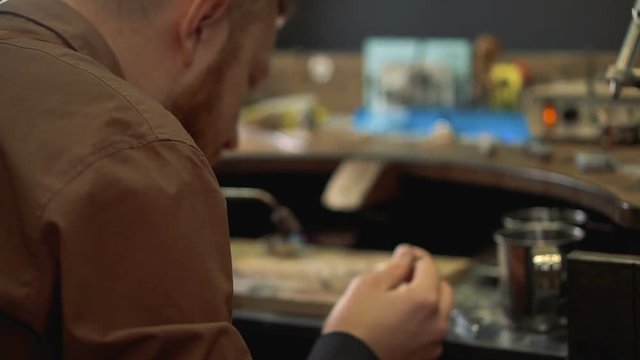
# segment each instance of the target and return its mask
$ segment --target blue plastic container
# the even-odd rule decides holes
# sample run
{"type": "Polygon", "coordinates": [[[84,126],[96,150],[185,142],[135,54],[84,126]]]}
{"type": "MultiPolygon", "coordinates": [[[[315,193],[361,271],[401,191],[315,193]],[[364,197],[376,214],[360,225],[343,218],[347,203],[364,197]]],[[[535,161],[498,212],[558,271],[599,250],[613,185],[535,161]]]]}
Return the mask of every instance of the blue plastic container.
{"type": "Polygon", "coordinates": [[[457,109],[433,108],[425,109],[415,108],[374,110],[367,108],[360,108],[354,116],[354,127],[359,131],[372,134],[383,134],[406,135],[414,137],[419,136],[428,136],[432,134],[437,124],[444,121],[448,122],[459,137],[472,139],[480,136],[491,135],[498,141],[505,144],[518,145],[526,143],[530,138],[530,134],[526,117],[523,113],[517,112],[499,111],[484,109],[457,109]]]}

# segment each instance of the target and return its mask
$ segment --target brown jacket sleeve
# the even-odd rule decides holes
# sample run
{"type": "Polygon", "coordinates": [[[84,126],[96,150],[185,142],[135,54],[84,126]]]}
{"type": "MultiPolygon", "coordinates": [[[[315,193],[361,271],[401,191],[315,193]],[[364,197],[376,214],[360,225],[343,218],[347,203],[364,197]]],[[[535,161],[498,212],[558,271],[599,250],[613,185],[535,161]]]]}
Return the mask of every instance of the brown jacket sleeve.
{"type": "Polygon", "coordinates": [[[250,355],[240,335],[231,324],[232,279],[226,207],[217,182],[205,159],[191,146],[179,142],[156,141],[99,158],[82,171],[54,198],[45,215],[46,225],[58,232],[60,287],[64,330],[63,350],[65,359],[248,359],[250,355]]]}

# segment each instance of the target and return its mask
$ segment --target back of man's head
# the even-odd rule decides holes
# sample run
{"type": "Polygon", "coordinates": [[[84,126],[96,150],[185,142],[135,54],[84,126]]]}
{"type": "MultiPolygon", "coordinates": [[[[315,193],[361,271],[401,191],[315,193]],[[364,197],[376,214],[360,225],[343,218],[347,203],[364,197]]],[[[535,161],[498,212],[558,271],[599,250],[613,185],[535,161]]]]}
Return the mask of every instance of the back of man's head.
{"type": "MultiPolygon", "coordinates": [[[[90,0],[94,7],[102,9],[111,14],[121,16],[122,20],[131,19],[151,18],[156,15],[176,1],[180,2],[185,0],[90,0]]],[[[246,8],[247,4],[260,2],[255,0],[227,0],[222,2],[228,2],[230,10],[236,10],[240,8],[246,8]]],[[[71,0],[72,2],[85,1],[87,0],[71,0]]],[[[285,2],[291,2],[288,0],[285,2]]]]}
{"type": "Polygon", "coordinates": [[[167,6],[167,4],[174,0],[94,0],[96,5],[112,13],[125,16],[146,17],[158,12],[158,10],[167,6]]]}
{"type": "Polygon", "coordinates": [[[61,0],[68,3],[95,25],[113,51],[122,69],[123,77],[163,105],[177,117],[210,161],[214,162],[219,156],[221,150],[234,147],[237,142],[236,124],[238,113],[247,93],[264,79],[269,71],[269,56],[273,48],[278,25],[288,12],[292,0],[61,0]]]}

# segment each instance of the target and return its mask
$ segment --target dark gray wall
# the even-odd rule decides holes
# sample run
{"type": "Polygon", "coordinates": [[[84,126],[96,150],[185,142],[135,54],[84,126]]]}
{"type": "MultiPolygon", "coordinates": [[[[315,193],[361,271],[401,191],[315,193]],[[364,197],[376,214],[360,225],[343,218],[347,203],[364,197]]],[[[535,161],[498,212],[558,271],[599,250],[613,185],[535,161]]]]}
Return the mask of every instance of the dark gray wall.
{"type": "Polygon", "coordinates": [[[618,49],[626,32],[631,14],[630,10],[635,0],[298,0],[296,12],[282,33],[279,42],[279,47],[288,49],[337,50],[359,50],[364,38],[375,35],[383,36],[460,37],[472,39],[480,33],[489,32],[501,38],[506,48],[512,50],[573,49],[593,48],[603,50],[618,49]]]}

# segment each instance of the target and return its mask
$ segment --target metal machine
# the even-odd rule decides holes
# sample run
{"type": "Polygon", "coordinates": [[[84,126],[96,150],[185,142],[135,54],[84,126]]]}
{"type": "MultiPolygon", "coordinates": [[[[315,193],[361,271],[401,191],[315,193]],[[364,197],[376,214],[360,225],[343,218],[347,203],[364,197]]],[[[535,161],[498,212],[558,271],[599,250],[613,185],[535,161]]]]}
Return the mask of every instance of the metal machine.
{"type": "Polygon", "coordinates": [[[640,0],[637,0],[632,10],[632,17],[630,25],[616,62],[607,69],[606,82],[591,79],[557,82],[535,86],[526,91],[523,98],[523,107],[528,117],[531,133],[537,138],[554,141],[569,141],[602,142],[606,144],[633,143],[640,143],[640,79],[640,69],[633,68],[640,41],[640,0]]]}
{"type": "Polygon", "coordinates": [[[634,68],[634,62],[640,41],[640,0],[637,0],[632,10],[632,19],[625,39],[618,56],[616,63],[609,68],[607,74],[607,79],[609,82],[611,94],[615,98],[619,98],[622,93],[623,88],[628,87],[640,87],[640,70],[634,68]]]}
{"type": "Polygon", "coordinates": [[[567,141],[596,142],[610,138],[616,143],[637,143],[640,130],[640,90],[634,89],[627,91],[616,100],[612,99],[606,82],[596,82],[588,80],[568,81],[556,82],[534,86],[526,90],[523,97],[523,108],[526,113],[532,135],[539,139],[555,141],[567,141]]]}

